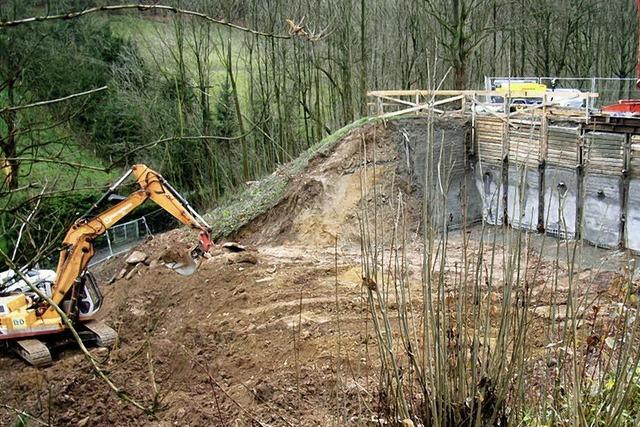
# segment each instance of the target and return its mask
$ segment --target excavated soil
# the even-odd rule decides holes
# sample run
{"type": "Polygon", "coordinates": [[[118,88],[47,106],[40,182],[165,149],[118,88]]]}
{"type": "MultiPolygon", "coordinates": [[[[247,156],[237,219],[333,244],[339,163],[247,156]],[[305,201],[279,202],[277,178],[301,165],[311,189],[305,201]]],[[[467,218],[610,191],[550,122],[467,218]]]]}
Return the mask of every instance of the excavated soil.
{"type": "MultiPolygon", "coordinates": [[[[106,302],[99,316],[118,331],[119,339],[113,350],[91,349],[115,384],[149,409],[146,413],[121,400],[93,371],[78,349],[70,348],[58,352],[53,367],[34,369],[12,355],[0,353],[0,425],[12,425],[18,416],[15,410],[25,411],[52,425],[246,426],[339,425],[338,418],[359,425],[378,425],[377,419],[384,416],[378,391],[377,347],[369,318],[366,293],[362,285],[360,242],[362,224],[381,223],[379,241],[392,242],[392,228],[399,223],[393,208],[401,198],[405,208],[408,279],[418,292],[421,275],[420,226],[420,195],[413,177],[406,170],[405,148],[381,125],[373,125],[354,131],[325,155],[314,158],[304,172],[293,178],[279,203],[228,238],[247,246],[246,251],[235,253],[216,246],[192,276],[182,277],[153,262],[140,268],[130,279],[123,278],[107,285],[111,277],[125,265],[121,258],[96,268],[106,302]]],[[[167,248],[186,248],[198,238],[187,230],[173,230],[139,246],[153,260],[167,248]]],[[[452,284],[458,267],[465,261],[461,255],[465,236],[471,237],[470,246],[477,245],[478,232],[455,232],[449,237],[450,257],[443,273],[452,284]]],[[[532,286],[539,286],[541,305],[554,267],[531,254],[529,261],[538,265],[532,286]]],[[[499,305],[500,296],[488,295],[499,305]]],[[[506,257],[500,250],[496,258],[506,257]]],[[[587,271],[583,278],[595,276],[587,271]]],[[[561,272],[560,282],[568,273],[561,272]]]]}

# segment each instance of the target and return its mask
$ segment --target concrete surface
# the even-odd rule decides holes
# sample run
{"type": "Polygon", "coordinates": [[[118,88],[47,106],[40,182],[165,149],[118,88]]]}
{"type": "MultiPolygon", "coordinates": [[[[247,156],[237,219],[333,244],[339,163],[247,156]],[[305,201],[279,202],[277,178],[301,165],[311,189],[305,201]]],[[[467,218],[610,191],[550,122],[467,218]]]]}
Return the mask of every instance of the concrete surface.
{"type": "Polygon", "coordinates": [[[540,175],[537,169],[533,169],[524,165],[510,164],[508,172],[507,213],[510,225],[514,228],[532,231],[536,231],[538,227],[538,217],[540,201],[539,199],[540,191],[540,175]]]}
{"type": "Polygon", "coordinates": [[[626,224],[625,239],[626,247],[635,251],[640,251],[640,179],[631,179],[629,183],[626,214],[626,224]]]}
{"type": "Polygon", "coordinates": [[[485,222],[492,225],[499,225],[503,224],[504,218],[504,207],[503,196],[504,192],[502,178],[502,166],[485,163],[481,165],[476,165],[475,172],[475,178],[476,188],[480,196],[482,203],[482,216],[485,222]]]}
{"type": "Polygon", "coordinates": [[[583,218],[581,226],[582,237],[590,243],[596,246],[606,248],[617,248],[621,240],[622,187],[622,177],[589,173],[584,177],[583,186],[583,218]]]}
{"type": "Polygon", "coordinates": [[[551,235],[565,239],[575,239],[577,234],[577,216],[578,174],[575,169],[561,168],[548,165],[545,169],[544,174],[544,193],[543,224],[547,233],[551,235]]]}

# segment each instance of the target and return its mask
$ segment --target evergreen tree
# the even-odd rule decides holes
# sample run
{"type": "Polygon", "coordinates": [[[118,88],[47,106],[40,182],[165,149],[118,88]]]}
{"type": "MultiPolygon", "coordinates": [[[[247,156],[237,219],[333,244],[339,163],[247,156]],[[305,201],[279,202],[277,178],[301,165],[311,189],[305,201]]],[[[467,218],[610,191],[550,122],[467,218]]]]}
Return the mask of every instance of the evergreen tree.
{"type": "Polygon", "coordinates": [[[215,105],[214,116],[214,136],[231,137],[236,136],[238,127],[232,91],[228,76],[221,85],[220,93],[215,105]]]}

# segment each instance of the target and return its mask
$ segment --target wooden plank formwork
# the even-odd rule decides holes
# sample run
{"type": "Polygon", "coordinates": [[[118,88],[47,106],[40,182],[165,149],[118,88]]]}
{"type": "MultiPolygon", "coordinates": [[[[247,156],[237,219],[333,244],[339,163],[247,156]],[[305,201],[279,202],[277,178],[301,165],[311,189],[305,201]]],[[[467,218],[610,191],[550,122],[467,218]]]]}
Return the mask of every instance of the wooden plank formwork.
{"type": "Polygon", "coordinates": [[[475,126],[476,145],[478,152],[478,156],[481,161],[487,161],[493,163],[502,163],[507,154],[506,148],[504,143],[506,136],[506,125],[501,119],[490,116],[477,116],[475,126]]]}
{"type": "Polygon", "coordinates": [[[550,165],[567,168],[575,168],[579,165],[580,159],[580,129],[576,126],[572,127],[560,126],[549,126],[548,131],[548,144],[544,160],[550,165]]]}
{"type": "Polygon", "coordinates": [[[585,170],[589,173],[598,173],[606,175],[621,175],[625,168],[625,144],[626,138],[624,134],[619,134],[599,132],[590,132],[585,134],[584,138],[583,157],[583,163],[585,170]]]}
{"type": "Polygon", "coordinates": [[[630,139],[630,148],[629,173],[632,178],[640,178],[640,135],[632,135],[630,139]]]}
{"type": "Polygon", "coordinates": [[[521,165],[525,165],[530,169],[536,170],[543,156],[542,147],[542,128],[540,122],[532,121],[519,121],[509,120],[508,143],[508,148],[509,162],[521,165]]]}

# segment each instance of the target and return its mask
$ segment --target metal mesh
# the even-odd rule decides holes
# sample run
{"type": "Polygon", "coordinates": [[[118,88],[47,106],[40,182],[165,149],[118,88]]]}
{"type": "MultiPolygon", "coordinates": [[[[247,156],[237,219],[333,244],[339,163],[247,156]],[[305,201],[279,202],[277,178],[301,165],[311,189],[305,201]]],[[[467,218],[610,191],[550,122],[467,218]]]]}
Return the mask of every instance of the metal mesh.
{"type": "Polygon", "coordinates": [[[91,263],[92,266],[113,256],[126,251],[135,246],[138,242],[151,233],[147,225],[146,218],[144,217],[121,224],[115,225],[95,241],[94,246],[96,251],[91,263]]]}

